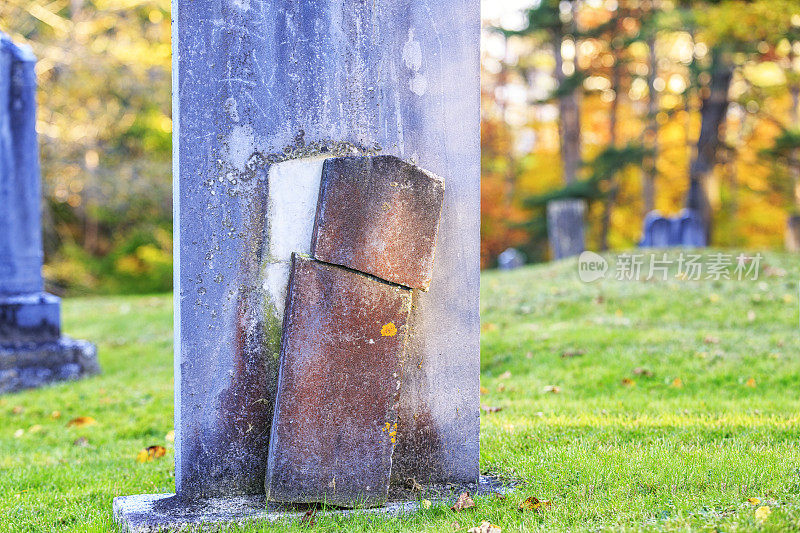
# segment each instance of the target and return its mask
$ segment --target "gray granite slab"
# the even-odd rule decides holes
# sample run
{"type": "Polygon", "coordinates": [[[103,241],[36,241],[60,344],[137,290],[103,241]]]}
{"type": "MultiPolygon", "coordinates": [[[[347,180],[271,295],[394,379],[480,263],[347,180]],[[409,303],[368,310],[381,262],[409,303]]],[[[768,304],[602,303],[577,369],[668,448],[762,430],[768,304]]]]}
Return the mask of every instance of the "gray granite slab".
{"type": "MultiPolygon", "coordinates": [[[[113,501],[113,517],[123,533],[157,533],[183,531],[209,531],[224,530],[233,525],[255,525],[276,524],[276,528],[301,519],[309,506],[267,506],[264,495],[239,496],[235,497],[183,500],[173,493],[117,496],[113,501]]],[[[462,490],[469,491],[471,495],[486,496],[495,493],[504,494],[513,488],[513,484],[505,485],[495,478],[481,475],[479,482],[462,486],[434,486],[423,492],[395,494],[384,507],[363,509],[339,509],[327,507],[318,514],[392,516],[403,516],[419,511],[422,499],[428,499],[434,503],[444,502],[450,505],[462,490]]]]}

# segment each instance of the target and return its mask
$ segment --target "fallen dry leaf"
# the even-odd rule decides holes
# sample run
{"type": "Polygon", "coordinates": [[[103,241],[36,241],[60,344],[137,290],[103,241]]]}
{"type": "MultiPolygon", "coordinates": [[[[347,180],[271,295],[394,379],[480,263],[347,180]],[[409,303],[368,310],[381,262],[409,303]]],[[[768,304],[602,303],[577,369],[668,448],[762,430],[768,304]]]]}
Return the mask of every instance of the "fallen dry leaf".
{"type": "Polygon", "coordinates": [[[501,411],[503,407],[494,406],[490,406],[483,404],[481,406],[481,410],[482,410],[487,413],[491,413],[501,411]]]}
{"type": "Polygon", "coordinates": [[[755,388],[756,386],[756,382],[754,378],[750,377],[746,382],[745,385],[746,387],[755,388]]]}
{"type": "Polygon", "coordinates": [[[317,513],[316,507],[312,507],[305,512],[303,516],[300,520],[300,524],[306,527],[311,527],[315,525],[316,521],[316,511],[317,513]]]}
{"type": "Polygon", "coordinates": [[[709,335],[705,337],[703,342],[707,344],[719,344],[720,340],[719,338],[714,336],[709,335]]]}
{"type": "Polygon", "coordinates": [[[753,506],[758,505],[762,502],[761,501],[760,499],[755,497],[752,497],[747,499],[747,502],[753,506]]]}
{"type": "Polygon", "coordinates": [[[61,412],[57,410],[53,410],[50,416],[51,419],[57,419],[61,417],[61,412]]]}
{"type": "Polygon", "coordinates": [[[652,377],[653,373],[649,370],[645,368],[639,367],[633,369],[633,371],[632,371],[634,375],[639,375],[647,377],[652,377]]]}
{"type": "Polygon", "coordinates": [[[542,511],[548,508],[552,505],[552,502],[548,500],[540,500],[534,496],[530,496],[518,505],[518,511],[542,511]]]}
{"type": "Polygon", "coordinates": [[[755,517],[758,522],[762,523],[767,520],[772,511],[769,506],[760,506],[755,511],[755,517]]]}
{"type": "Polygon", "coordinates": [[[87,416],[81,416],[71,420],[67,423],[67,427],[81,427],[93,425],[97,423],[93,417],[87,416]]]}
{"type": "Polygon", "coordinates": [[[504,500],[508,497],[504,494],[499,492],[494,492],[493,494],[496,499],[504,500]]]}
{"type": "Polygon", "coordinates": [[[175,438],[175,434],[174,430],[170,430],[165,436],[165,440],[169,442],[174,442],[175,438]]]}
{"type": "Polygon", "coordinates": [[[484,395],[489,393],[489,391],[486,387],[482,386],[480,386],[480,394],[484,395]]]}
{"type": "Polygon", "coordinates": [[[491,523],[487,521],[483,521],[480,525],[469,529],[467,533],[501,533],[502,529],[498,526],[491,523]]]}
{"type": "Polygon", "coordinates": [[[432,503],[431,501],[427,499],[423,499],[421,502],[421,506],[425,509],[430,509],[432,505],[432,503]]]}
{"type": "Polygon", "coordinates": [[[498,392],[502,392],[505,391],[506,387],[507,386],[503,383],[499,383],[497,389],[498,392]]]}
{"type": "Polygon", "coordinates": [[[36,433],[42,430],[43,428],[41,425],[37,424],[35,424],[28,429],[29,433],[36,433]]]}
{"type": "Polygon", "coordinates": [[[451,508],[454,511],[461,511],[470,508],[474,508],[476,505],[474,501],[468,492],[462,492],[459,496],[454,504],[451,508]]]}
{"type": "Polygon", "coordinates": [[[621,382],[623,386],[628,386],[628,387],[636,385],[633,379],[626,377],[627,378],[623,378],[621,382]]]}
{"type": "Polygon", "coordinates": [[[18,415],[24,412],[24,407],[17,405],[12,408],[12,414],[18,415]]]}
{"type": "Polygon", "coordinates": [[[562,352],[561,357],[562,358],[571,358],[580,357],[584,355],[586,353],[582,350],[570,350],[562,352]]]}
{"type": "Polygon", "coordinates": [[[152,461],[155,459],[163,457],[166,453],[166,449],[159,445],[153,445],[155,446],[150,446],[142,450],[137,454],[136,461],[142,463],[152,461]]]}
{"type": "Polygon", "coordinates": [[[683,387],[683,383],[681,379],[682,378],[675,378],[672,383],[671,386],[675,388],[681,388],[683,387]]]}
{"type": "Polygon", "coordinates": [[[499,378],[500,379],[507,379],[511,378],[512,375],[510,371],[506,371],[500,375],[499,378]]]}
{"type": "Polygon", "coordinates": [[[543,392],[556,394],[561,392],[561,390],[559,386],[553,385],[548,385],[543,388],[543,392]]]}

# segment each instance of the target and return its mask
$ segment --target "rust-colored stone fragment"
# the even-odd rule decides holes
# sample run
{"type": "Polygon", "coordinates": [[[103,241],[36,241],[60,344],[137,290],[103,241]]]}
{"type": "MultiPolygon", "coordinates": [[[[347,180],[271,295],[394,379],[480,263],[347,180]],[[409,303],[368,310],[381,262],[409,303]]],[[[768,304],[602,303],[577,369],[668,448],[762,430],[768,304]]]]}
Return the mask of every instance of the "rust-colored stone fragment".
{"type": "Polygon", "coordinates": [[[322,502],[346,507],[381,505],[387,497],[397,425],[401,361],[407,335],[407,322],[411,306],[411,290],[336,266],[294,255],[284,322],[277,396],[269,449],[266,483],[268,501],[301,503],[322,502]]]}
{"type": "Polygon", "coordinates": [[[360,157],[329,158],[324,164],[316,220],[312,242],[312,255],[319,260],[345,266],[404,286],[426,290],[431,281],[436,240],[444,193],[444,183],[441,178],[392,156],[360,157]]]}

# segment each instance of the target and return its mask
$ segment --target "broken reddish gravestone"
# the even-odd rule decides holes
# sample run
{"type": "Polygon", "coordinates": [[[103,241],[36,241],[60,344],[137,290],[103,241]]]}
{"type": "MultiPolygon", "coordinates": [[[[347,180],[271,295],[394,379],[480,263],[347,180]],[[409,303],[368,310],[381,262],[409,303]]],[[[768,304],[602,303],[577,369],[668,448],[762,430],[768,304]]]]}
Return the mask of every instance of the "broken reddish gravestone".
{"type": "Polygon", "coordinates": [[[295,256],[289,286],[289,296],[285,312],[277,398],[271,434],[266,481],[267,501],[298,503],[323,502],[344,506],[382,504],[387,498],[391,467],[391,458],[395,442],[402,353],[406,338],[408,316],[411,308],[411,290],[336,266],[295,256]]]}
{"type": "Polygon", "coordinates": [[[323,502],[347,507],[380,505],[387,499],[398,424],[397,415],[403,359],[412,294],[408,287],[429,287],[444,189],[444,180],[392,156],[328,158],[323,164],[311,248],[315,261],[294,257],[283,324],[276,405],[272,424],[266,479],[267,501],[300,503],[323,502]],[[323,261],[340,263],[344,268],[323,261]]]}
{"type": "Polygon", "coordinates": [[[316,222],[312,243],[312,254],[319,260],[341,265],[411,288],[427,289],[431,282],[436,238],[444,192],[444,183],[442,179],[413,165],[408,164],[393,156],[372,157],[342,157],[325,160],[323,168],[316,222]]]}

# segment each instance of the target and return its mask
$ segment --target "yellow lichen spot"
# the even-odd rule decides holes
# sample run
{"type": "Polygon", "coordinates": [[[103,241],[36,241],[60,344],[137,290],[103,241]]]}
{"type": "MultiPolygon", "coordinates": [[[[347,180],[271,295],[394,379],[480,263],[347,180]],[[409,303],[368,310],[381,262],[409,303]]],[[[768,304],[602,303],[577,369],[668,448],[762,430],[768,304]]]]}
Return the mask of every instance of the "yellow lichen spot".
{"type": "Polygon", "coordinates": [[[381,335],[384,336],[395,336],[397,332],[397,329],[395,325],[391,322],[386,324],[381,328],[381,335]]]}
{"type": "Polygon", "coordinates": [[[391,443],[395,443],[396,442],[396,438],[395,437],[391,437],[391,443]]]}

